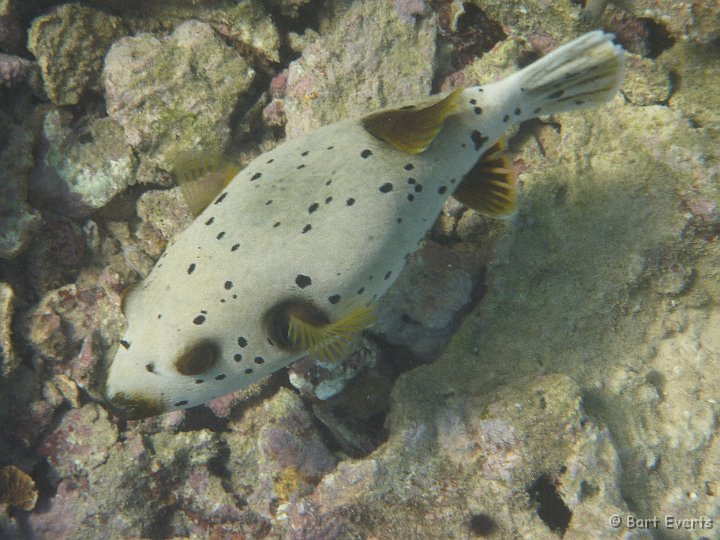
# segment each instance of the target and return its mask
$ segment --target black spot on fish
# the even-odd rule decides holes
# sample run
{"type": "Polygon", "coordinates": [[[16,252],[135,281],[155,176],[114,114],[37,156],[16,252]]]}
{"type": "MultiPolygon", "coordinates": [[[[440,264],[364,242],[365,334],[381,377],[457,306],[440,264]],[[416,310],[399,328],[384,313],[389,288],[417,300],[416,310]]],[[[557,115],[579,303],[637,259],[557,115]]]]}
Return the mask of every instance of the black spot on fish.
{"type": "Polygon", "coordinates": [[[404,168],[406,171],[409,171],[414,169],[414,165],[411,163],[409,163],[405,165],[404,168]]]}
{"type": "Polygon", "coordinates": [[[226,378],[226,375],[224,374],[220,374],[215,377],[215,380],[222,380],[226,378]]]}
{"type": "Polygon", "coordinates": [[[237,294],[233,294],[232,297],[233,299],[237,299],[238,298],[237,294]]]}
{"type": "Polygon", "coordinates": [[[517,107],[514,112],[515,115],[517,116],[521,115],[521,108],[519,107],[517,107]]]}
{"type": "Polygon", "coordinates": [[[250,180],[253,181],[254,181],[260,178],[262,175],[259,171],[252,176],[250,180]]]}
{"type": "Polygon", "coordinates": [[[206,227],[207,226],[211,225],[214,221],[214,217],[210,217],[205,223],[206,227]]]}
{"type": "Polygon", "coordinates": [[[474,109],[473,109],[475,114],[478,115],[482,114],[483,111],[481,107],[474,107],[474,109]]]}
{"type": "Polygon", "coordinates": [[[470,102],[470,104],[474,105],[478,104],[477,103],[476,99],[471,99],[470,102]]]}
{"type": "Polygon", "coordinates": [[[158,314],[157,317],[157,319],[161,319],[162,318],[162,314],[158,314]]]}
{"type": "Polygon", "coordinates": [[[503,118],[503,122],[507,123],[509,121],[510,117],[510,116],[506,114],[503,118]]]}
{"type": "Polygon", "coordinates": [[[363,159],[367,159],[368,157],[372,155],[372,151],[368,149],[364,149],[360,154],[363,159]]]}
{"type": "Polygon", "coordinates": [[[412,194],[408,194],[407,196],[407,200],[410,202],[413,202],[415,198],[416,197],[412,194]]]}
{"type": "Polygon", "coordinates": [[[155,368],[153,363],[149,363],[145,365],[146,370],[151,373],[154,372],[155,368]]]}
{"type": "Polygon", "coordinates": [[[346,201],[346,205],[348,206],[352,206],[355,202],[355,199],[353,198],[348,198],[346,201]]]}
{"type": "Polygon", "coordinates": [[[266,206],[272,204],[273,200],[267,200],[265,204],[266,206]]]}
{"type": "Polygon", "coordinates": [[[450,181],[451,184],[454,184],[456,182],[456,178],[452,178],[450,181]]]}
{"type": "Polygon", "coordinates": [[[336,304],[341,300],[341,296],[336,294],[329,297],[328,300],[331,304],[336,304]]]}
{"type": "Polygon", "coordinates": [[[488,137],[483,136],[478,130],[474,130],[471,134],[471,140],[474,142],[475,150],[479,150],[488,140],[488,137]]]}
{"type": "Polygon", "coordinates": [[[417,193],[421,192],[423,188],[424,187],[420,184],[417,184],[416,186],[415,184],[414,191],[417,193]]]}
{"type": "Polygon", "coordinates": [[[300,274],[296,276],[295,283],[302,289],[306,288],[307,286],[311,285],[312,282],[310,277],[300,274]]]}
{"type": "Polygon", "coordinates": [[[397,223],[400,224],[403,222],[402,218],[400,217],[399,216],[396,220],[397,223]]]}
{"type": "Polygon", "coordinates": [[[407,182],[411,185],[414,185],[416,183],[416,179],[414,178],[408,178],[407,182]]]}
{"type": "Polygon", "coordinates": [[[447,187],[443,185],[438,188],[438,193],[442,195],[446,193],[447,189],[447,187]]]}
{"type": "Polygon", "coordinates": [[[224,231],[221,232],[217,234],[216,239],[220,240],[221,239],[224,237],[225,233],[224,231]]]}
{"type": "Polygon", "coordinates": [[[216,199],[214,203],[215,205],[219,204],[226,198],[227,194],[228,193],[223,193],[216,199]]]}
{"type": "Polygon", "coordinates": [[[310,224],[306,224],[302,231],[303,234],[306,233],[312,229],[310,228],[312,228],[310,224]]]}
{"type": "Polygon", "coordinates": [[[264,358],[258,356],[254,358],[254,362],[259,365],[264,363],[265,362],[264,358]]]}
{"type": "Polygon", "coordinates": [[[551,99],[555,99],[559,98],[563,96],[564,92],[563,90],[559,90],[557,91],[552,93],[548,95],[548,98],[551,99]]]}
{"type": "Polygon", "coordinates": [[[303,156],[303,157],[308,155],[309,154],[309,150],[308,152],[307,150],[303,152],[302,151],[301,156],[303,156]]]}
{"type": "Polygon", "coordinates": [[[224,286],[224,287],[226,290],[230,290],[233,286],[233,282],[228,280],[229,281],[225,281],[224,286]]]}
{"type": "Polygon", "coordinates": [[[329,180],[328,179],[325,183],[325,186],[327,186],[331,185],[332,181],[332,179],[329,180]]]}
{"type": "Polygon", "coordinates": [[[319,204],[314,202],[308,208],[308,212],[311,214],[317,210],[319,206],[319,204]]]}
{"type": "Polygon", "coordinates": [[[172,406],[178,407],[181,406],[189,404],[187,400],[182,400],[177,402],[172,406]]]}
{"type": "Polygon", "coordinates": [[[247,374],[251,374],[253,373],[253,369],[252,368],[249,368],[245,369],[244,373],[247,374]]]}
{"type": "Polygon", "coordinates": [[[274,223],[273,227],[276,228],[280,226],[281,222],[278,222],[274,223]]]}
{"type": "Polygon", "coordinates": [[[127,350],[130,348],[130,344],[128,341],[124,340],[120,340],[119,342],[122,347],[127,350]]]}
{"type": "Polygon", "coordinates": [[[333,199],[333,198],[334,197],[330,196],[325,199],[325,204],[329,204],[333,199]]]}
{"type": "Polygon", "coordinates": [[[272,158],[270,159],[265,163],[269,164],[274,162],[274,159],[272,158]]]}
{"type": "Polygon", "coordinates": [[[325,149],[327,150],[331,150],[335,147],[331,145],[332,146],[329,146],[325,149]]]}
{"type": "Polygon", "coordinates": [[[296,168],[296,169],[300,169],[305,168],[305,164],[300,164],[302,165],[298,165],[296,168]]]}
{"type": "Polygon", "coordinates": [[[234,354],[234,358],[233,356],[235,362],[240,362],[242,359],[242,355],[239,353],[234,354]]]}
{"type": "Polygon", "coordinates": [[[221,303],[226,303],[226,299],[223,298],[221,299],[220,300],[221,303]]]}
{"type": "Polygon", "coordinates": [[[388,182],[384,183],[381,187],[380,185],[379,191],[383,193],[388,193],[392,191],[393,187],[392,183],[388,182]]]}
{"type": "Polygon", "coordinates": [[[240,244],[235,244],[231,247],[231,251],[237,251],[238,248],[239,250],[240,244]]]}
{"type": "Polygon", "coordinates": [[[192,274],[194,271],[196,267],[195,263],[192,263],[188,266],[187,271],[188,275],[192,274]]]}
{"type": "Polygon", "coordinates": [[[365,290],[364,286],[363,288],[362,286],[359,290],[358,288],[357,294],[359,295],[363,294],[363,293],[365,290]]]}
{"type": "Polygon", "coordinates": [[[199,315],[193,319],[193,323],[196,325],[201,325],[205,322],[206,318],[206,317],[202,315],[199,315]]]}
{"type": "Polygon", "coordinates": [[[201,384],[205,382],[204,379],[196,379],[195,382],[195,384],[201,384]]]}
{"type": "Polygon", "coordinates": [[[238,345],[242,348],[244,348],[247,346],[248,342],[246,338],[241,336],[242,337],[238,337],[237,341],[238,345]]]}
{"type": "Polygon", "coordinates": [[[384,279],[387,280],[388,280],[392,274],[392,271],[389,271],[385,274],[384,279]]]}

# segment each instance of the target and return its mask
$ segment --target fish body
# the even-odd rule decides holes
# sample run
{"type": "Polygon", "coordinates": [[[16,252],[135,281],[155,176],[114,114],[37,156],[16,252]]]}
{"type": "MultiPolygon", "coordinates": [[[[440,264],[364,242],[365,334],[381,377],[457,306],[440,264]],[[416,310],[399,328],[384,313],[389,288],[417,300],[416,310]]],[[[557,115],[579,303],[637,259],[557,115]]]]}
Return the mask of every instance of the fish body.
{"type": "MultiPolygon", "coordinates": [[[[229,183],[185,231],[175,238],[147,278],[129,296],[124,309],[128,327],[107,374],[106,392],[112,404],[134,418],[190,407],[250,385],[314,350],[320,356],[334,357],[371,321],[371,306],[387,291],[440,213],[446,199],[463,183],[465,192],[473,192],[468,174],[494,147],[510,124],[540,115],[596,105],[614,95],[620,78],[621,49],[611,44],[609,35],[594,31],[557,50],[503,81],[455,91],[439,101],[383,111],[360,119],[343,120],[284,143],[255,159],[229,183]]],[[[489,193],[486,214],[509,214],[514,207],[514,186],[500,178],[474,192],[489,193]]]]}

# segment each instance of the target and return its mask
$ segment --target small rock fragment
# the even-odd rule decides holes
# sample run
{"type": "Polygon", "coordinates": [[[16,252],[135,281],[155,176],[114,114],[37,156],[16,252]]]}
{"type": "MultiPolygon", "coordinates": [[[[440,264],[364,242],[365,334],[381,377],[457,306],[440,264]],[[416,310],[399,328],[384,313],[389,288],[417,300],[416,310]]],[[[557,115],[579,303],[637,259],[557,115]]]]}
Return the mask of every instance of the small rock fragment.
{"type": "Polygon", "coordinates": [[[14,308],[14,292],[11,286],[5,282],[0,282],[0,377],[7,379],[17,366],[20,360],[16,357],[12,341],[12,320],[14,308]]]}
{"type": "Polygon", "coordinates": [[[0,468],[0,503],[5,503],[12,507],[18,508],[28,511],[32,510],[35,506],[38,495],[33,479],[23,471],[12,465],[8,465],[0,468]]]}

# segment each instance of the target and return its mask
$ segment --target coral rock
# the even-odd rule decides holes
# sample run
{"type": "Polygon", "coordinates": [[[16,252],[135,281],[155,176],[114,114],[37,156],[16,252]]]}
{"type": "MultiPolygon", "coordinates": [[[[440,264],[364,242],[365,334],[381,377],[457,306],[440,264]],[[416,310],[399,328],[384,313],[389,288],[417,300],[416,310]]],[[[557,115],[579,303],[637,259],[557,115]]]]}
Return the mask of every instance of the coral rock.
{"type": "Polygon", "coordinates": [[[359,116],[373,109],[424,96],[430,93],[433,74],[433,60],[435,53],[435,22],[433,17],[407,21],[403,20],[391,2],[354,2],[334,30],[306,47],[301,58],[291,63],[288,72],[285,110],[288,121],[286,130],[289,137],[304,133],[322,125],[347,117],[359,116]]]}
{"type": "Polygon", "coordinates": [[[147,34],[123,38],[116,42],[109,51],[105,61],[104,80],[109,115],[124,128],[127,143],[146,155],[140,162],[139,181],[162,181],[157,174],[158,167],[171,172],[178,156],[187,151],[201,149],[216,151],[223,149],[230,138],[230,119],[239,99],[248,89],[254,78],[255,72],[239,54],[223,42],[210,25],[196,21],[187,21],[176,28],[172,35],[162,38],[147,34]]]}
{"type": "Polygon", "coordinates": [[[24,80],[26,75],[32,64],[31,62],[17,56],[0,53],[0,86],[11,86],[24,80]]]}
{"type": "Polygon", "coordinates": [[[38,495],[33,479],[21,470],[11,464],[0,469],[0,503],[4,503],[10,506],[29,511],[35,507],[38,495]]]}
{"type": "Polygon", "coordinates": [[[36,165],[31,174],[31,191],[34,201],[61,214],[76,217],[85,216],[94,210],[102,207],[134,181],[136,162],[132,149],[125,144],[123,129],[110,118],[88,119],[88,125],[81,129],[73,129],[72,115],[65,111],[51,110],[45,115],[39,156],[36,165]]]}
{"type": "Polygon", "coordinates": [[[4,282],[0,282],[0,378],[8,378],[17,366],[20,360],[15,354],[14,348],[12,342],[12,319],[14,308],[14,293],[12,288],[4,282]]]}
{"type": "Polygon", "coordinates": [[[101,91],[100,77],[103,59],[112,42],[125,33],[121,19],[79,4],[66,4],[47,14],[35,19],[29,31],[28,40],[28,47],[38,60],[46,93],[52,102],[59,105],[70,105],[78,103],[83,94],[89,91],[101,91]]]}

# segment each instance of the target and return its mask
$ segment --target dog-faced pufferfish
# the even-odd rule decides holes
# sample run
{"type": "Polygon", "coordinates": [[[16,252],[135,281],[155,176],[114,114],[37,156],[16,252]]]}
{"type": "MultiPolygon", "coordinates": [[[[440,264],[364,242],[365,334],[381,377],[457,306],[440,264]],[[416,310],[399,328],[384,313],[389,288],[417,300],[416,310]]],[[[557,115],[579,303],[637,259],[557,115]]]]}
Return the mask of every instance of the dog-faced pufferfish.
{"type": "Polygon", "coordinates": [[[249,385],[305,355],[334,360],[347,352],[354,339],[373,322],[372,307],[394,282],[406,262],[435,221],[449,195],[487,215],[501,217],[512,214],[516,206],[516,181],[508,162],[501,137],[510,123],[601,104],[616,94],[622,71],[622,49],[612,43],[613,35],[594,30],[561,47],[502,81],[455,90],[441,97],[328,125],[282,144],[254,160],[228,181],[200,212],[194,222],[173,240],[146,279],[128,295],[123,305],[128,326],[109,367],[104,388],[112,406],[130,418],[140,418],[195,406],[249,385]]]}

